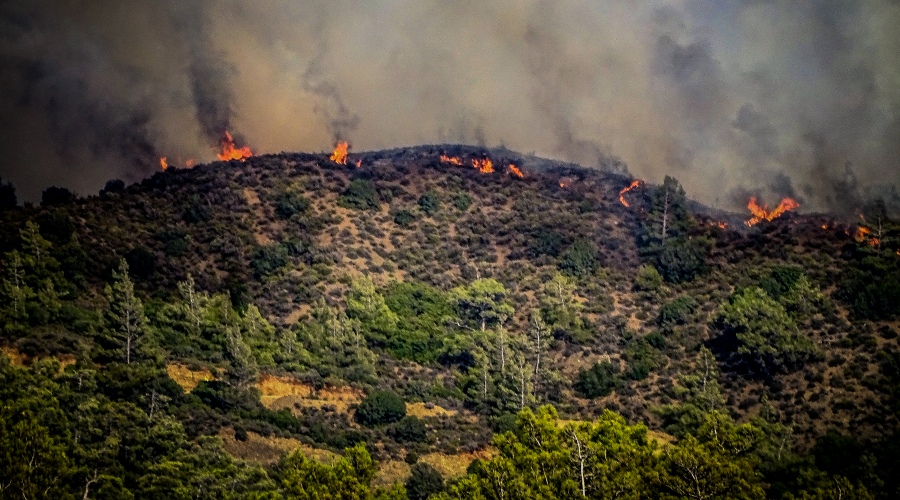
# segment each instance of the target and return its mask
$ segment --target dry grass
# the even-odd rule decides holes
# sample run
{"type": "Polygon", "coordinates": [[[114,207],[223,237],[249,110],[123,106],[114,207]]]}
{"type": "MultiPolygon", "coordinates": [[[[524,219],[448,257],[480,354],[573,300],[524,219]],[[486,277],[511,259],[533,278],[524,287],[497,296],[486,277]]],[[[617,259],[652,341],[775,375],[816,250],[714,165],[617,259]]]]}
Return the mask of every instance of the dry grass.
{"type": "MultiPolygon", "coordinates": [[[[30,357],[9,346],[2,346],[0,349],[9,358],[12,365],[22,367],[27,366],[39,359],[45,359],[42,357],[30,357]]],[[[59,372],[62,373],[67,366],[74,365],[76,361],[74,355],[68,354],[57,356],[54,358],[60,363],[59,372]]]]}
{"type": "Polygon", "coordinates": [[[390,461],[382,462],[379,467],[374,483],[376,486],[386,486],[394,484],[398,482],[403,483],[411,476],[411,466],[404,461],[392,460],[390,461]]]}
{"type": "Polygon", "coordinates": [[[492,448],[487,448],[475,452],[449,455],[441,453],[431,453],[420,457],[420,461],[427,463],[437,470],[446,478],[454,478],[464,476],[469,466],[475,459],[488,460],[496,456],[496,450],[492,448]]]}
{"type": "Polygon", "coordinates": [[[455,416],[458,412],[455,410],[448,410],[436,405],[431,408],[427,408],[425,403],[419,402],[415,403],[407,403],[406,408],[407,414],[413,416],[420,418],[431,417],[450,417],[455,416]]]}
{"type": "Polygon", "coordinates": [[[349,413],[349,406],[359,403],[364,395],[360,390],[349,387],[327,387],[316,391],[311,387],[293,378],[269,375],[261,375],[259,383],[259,387],[262,393],[261,403],[268,408],[274,410],[285,408],[293,409],[296,404],[302,407],[313,407],[334,406],[337,412],[349,413]]]}
{"type": "Polygon", "coordinates": [[[216,379],[208,369],[193,370],[184,365],[175,363],[167,364],[166,370],[170,378],[175,381],[178,385],[182,387],[185,392],[190,392],[202,381],[210,381],[216,379]]]}
{"type": "Polygon", "coordinates": [[[236,440],[233,429],[224,429],[218,433],[223,442],[223,446],[228,453],[237,458],[248,461],[266,465],[276,462],[283,456],[299,449],[305,456],[317,462],[330,465],[339,459],[339,455],[327,450],[315,448],[304,444],[294,438],[266,437],[248,431],[246,441],[236,440]]]}

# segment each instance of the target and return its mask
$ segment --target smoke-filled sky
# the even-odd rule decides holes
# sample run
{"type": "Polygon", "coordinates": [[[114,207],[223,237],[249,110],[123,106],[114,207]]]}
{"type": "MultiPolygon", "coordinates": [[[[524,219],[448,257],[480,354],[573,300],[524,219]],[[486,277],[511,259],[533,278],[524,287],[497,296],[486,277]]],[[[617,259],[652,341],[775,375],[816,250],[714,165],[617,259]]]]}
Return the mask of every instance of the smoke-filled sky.
{"type": "Polygon", "coordinates": [[[0,0],[0,177],[15,184],[21,199],[38,200],[43,187],[60,184],[82,194],[93,194],[110,178],[136,181],[159,169],[158,158],[213,160],[218,139],[226,128],[257,153],[329,150],[336,139],[348,139],[356,151],[439,142],[503,145],[515,150],[597,166],[619,157],[634,175],[658,183],[667,173],[682,181],[691,197],[722,208],[739,208],[752,193],[775,205],[781,196],[796,196],[807,209],[854,210],[865,196],[881,195],[900,205],[900,0],[570,0],[562,3],[539,0],[258,0],[0,0]]]}

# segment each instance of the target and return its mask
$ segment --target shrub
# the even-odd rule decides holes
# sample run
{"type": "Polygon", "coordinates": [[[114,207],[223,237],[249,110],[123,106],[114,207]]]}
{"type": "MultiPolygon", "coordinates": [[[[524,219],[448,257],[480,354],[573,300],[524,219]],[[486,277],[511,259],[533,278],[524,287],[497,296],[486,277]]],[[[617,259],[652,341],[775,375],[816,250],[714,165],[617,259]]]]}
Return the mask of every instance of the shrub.
{"type": "Polygon", "coordinates": [[[618,370],[608,361],[596,363],[592,368],[584,369],[579,372],[573,387],[580,394],[584,397],[592,399],[609,395],[619,385],[618,370]]]}
{"type": "Polygon", "coordinates": [[[306,213],[311,208],[311,202],[300,194],[292,191],[288,191],[277,196],[275,204],[275,212],[278,217],[282,219],[290,219],[293,215],[306,213]]]}
{"type": "Polygon", "coordinates": [[[374,185],[371,181],[360,179],[354,179],[338,199],[338,205],[345,208],[361,210],[378,210],[380,206],[378,194],[374,185]]]}
{"type": "Polygon", "coordinates": [[[689,296],[682,296],[662,306],[656,319],[657,324],[664,327],[670,327],[674,325],[680,325],[685,323],[690,315],[695,311],[698,306],[697,301],[689,296]]]}
{"type": "Polygon", "coordinates": [[[42,193],[41,207],[66,204],[71,202],[75,199],[75,195],[70,190],[61,187],[51,186],[44,190],[42,193]]]}
{"type": "Polygon", "coordinates": [[[426,463],[417,463],[411,467],[411,474],[405,484],[408,500],[425,500],[431,496],[436,495],[442,492],[444,488],[444,483],[441,474],[433,467],[426,463]]]}
{"type": "Polygon", "coordinates": [[[472,200],[470,196],[466,193],[460,193],[454,198],[453,203],[456,208],[461,211],[465,211],[472,205],[472,200]]]}
{"type": "Polygon", "coordinates": [[[575,242],[563,255],[559,265],[560,269],[567,274],[574,276],[583,277],[591,275],[596,271],[599,266],[597,247],[591,241],[584,239],[580,239],[575,242]]]}
{"type": "Polygon", "coordinates": [[[393,425],[389,432],[392,437],[399,442],[404,443],[416,443],[426,441],[426,427],[424,422],[420,419],[414,416],[405,416],[393,425]]]}
{"type": "Polygon", "coordinates": [[[438,194],[434,189],[429,189],[419,198],[418,203],[419,207],[426,215],[431,216],[439,210],[440,206],[440,199],[438,194]]]}
{"type": "Polygon", "coordinates": [[[393,221],[398,225],[404,227],[409,226],[415,219],[413,213],[408,210],[401,210],[395,214],[393,221]]]}
{"type": "Polygon", "coordinates": [[[644,265],[639,268],[635,281],[635,289],[643,291],[658,291],[664,281],[661,275],[653,266],[644,265]]]}
{"type": "Polygon", "coordinates": [[[356,412],[356,418],[359,423],[369,426],[375,426],[393,423],[398,421],[406,415],[406,406],[404,401],[399,395],[392,391],[376,391],[365,398],[359,405],[356,412]]]}
{"type": "Polygon", "coordinates": [[[41,235],[51,242],[57,245],[62,245],[68,243],[75,230],[75,226],[70,217],[65,211],[58,210],[48,213],[44,213],[37,218],[37,222],[39,226],[41,235]]]}
{"type": "Polygon", "coordinates": [[[668,241],[659,251],[656,257],[656,267],[666,282],[679,283],[691,281],[696,277],[704,272],[706,267],[706,260],[709,246],[707,241],[696,239],[676,239],[668,241]]]}

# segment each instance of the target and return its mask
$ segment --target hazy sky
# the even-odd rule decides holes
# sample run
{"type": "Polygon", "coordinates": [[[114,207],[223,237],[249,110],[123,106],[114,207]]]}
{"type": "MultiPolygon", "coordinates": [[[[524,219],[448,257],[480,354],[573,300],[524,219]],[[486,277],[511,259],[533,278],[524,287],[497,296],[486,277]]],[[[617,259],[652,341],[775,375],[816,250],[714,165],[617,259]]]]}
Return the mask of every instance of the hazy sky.
{"type": "Polygon", "coordinates": [[[158,158],[213,160],[216,140],[226,127],[257,152],[329,150],[336,139],[349,139],[356,151],[445,141],[504,146],[596,167],[612,156],[625,160],[632,175],[658,183],[667,173],[681,180],[691,197],[722,207],[738,209],[752,192],[775,204],[780,196],[796,196],[806,208],[851,211],[867,196],[882,195],[900,205],[900,2],[896,0],[719,0],[571,1],[283,0],[237,1],[129,0],[0,0],[0,115],[2,119],[0,176],[16,184],[20,198],[36,200],[47,185],[63,185],[83,194],[95,193],[111,177],[134,182],[158,169],[158,158]]]}

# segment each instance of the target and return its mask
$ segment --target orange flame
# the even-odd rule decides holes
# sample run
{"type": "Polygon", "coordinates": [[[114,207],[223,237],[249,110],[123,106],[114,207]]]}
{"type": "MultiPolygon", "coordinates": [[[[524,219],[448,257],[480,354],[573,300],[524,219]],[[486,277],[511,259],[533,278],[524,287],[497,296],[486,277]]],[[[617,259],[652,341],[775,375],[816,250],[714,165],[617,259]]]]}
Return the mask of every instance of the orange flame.
{"type": "Polygon", "coordinates": [[[800,207],[800,204],[791,198],[784,198],[774,210],[769,211],[767,205],[761,205],[757,203],[757,198],[752,196],[748,204],[748,208],[754,216],[744,223],[748,226],[752,226],[764,220],[770,221],[781,216],[786,212],[800,207]]]}
{"type": "Polygon", "coordinates": [[[227,131],[225,131],[225,135],[221,140],[222,152],[217,155],[218,159],[223,161],[236,160],[243,161],[252,156],[252,153],[249,147],[245,146],[238,148],[235,146],[235,142],[231,134],[227,131]]]}
{"type": "Polygon", "coordinates": [[[558,182],[560,187],[563,188],[569,188],[572,184],[574,182],[572,178],[570,177],[561,177],[558,182]]]}
{"type": "Polygon", "coordinates": [[[871,230],[867,228],[863,227],[857,227],[854,238],[857,242],[862,243],[864,242],[873,247],[878,247],[880,242],[879,238],[870,236],[871,230]]]}
{"type": "Polygon", "coordinates": [[[159,160],[162,171],[166,171],[168,167],[167,157],[161,157],[160,160],[159,160]]]}
{"type": "Polygon", "coordinates": [[[718,227],[722,229],[726,229],[728,225],[728,223],[719,221],[720,222],[717,222],[718,227]]]}
{"type": "Polygon", "coordinates": [[[472,163],[475,169],[479,170],[483,174],[493,173],[494,171],[492,161],[488,158],[486,158],[481,160],[477,159],[473,159],[472,163]]]}
{"type": "Polygon", "coordinates": [[[347,160],[349,145],[348,141],[339,141],[336,145],[334,150],[331,156],[330,155],[330,160],[336,163],[343,165],[347,165],[347,160]]]}
{"type": "Polygon", "coordinates": [[[515,165],[511,163],[510,163],[508,167],[509,171],[510,174],[519,178],[523,178],[525,177],[523,172],[515,165]]]}
{"type": "Polygon", "coordinates": [[[459,157],[449,157],[445,155],[441,155],[440,158],[441,163],[445,163],[450,164],[461,166],[463,164],[459,157]]]}
{"type": "Polygon", "coordinates": [[[185,166],[191,168],[189,167],[193,167],[197,164],[197,160],[192,158],[190,159],[189,159],[185,162],[185,166]]]}
{"type": "Polygon", "coordinates": [[[362,164],[362,160],[358,160],[356,163],[356,168],[361,168],[362,164]]]}
{"type": "Polygon", "coordinates": [[[629,203],[628,203],[624,197],[624,194],[642,185],[642,181],[638,180],[634,180],[630,185],[622,189],[619,194],[619,199],[622,204],[626,207],[630,207],[629,203]]]}

